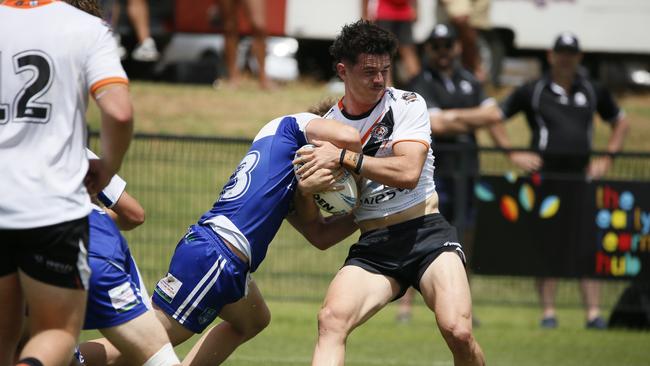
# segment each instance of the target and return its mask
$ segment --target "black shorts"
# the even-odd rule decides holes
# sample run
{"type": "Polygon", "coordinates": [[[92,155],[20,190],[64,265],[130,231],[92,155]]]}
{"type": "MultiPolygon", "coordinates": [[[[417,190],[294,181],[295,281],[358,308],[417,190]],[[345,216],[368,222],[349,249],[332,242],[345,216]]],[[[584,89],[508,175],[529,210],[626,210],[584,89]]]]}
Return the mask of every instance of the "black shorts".
{"type": "Polygon", "coordinates": [[[413,45],[414,43],[412,28],[413,23],[408,21],[379,20],[375,23],[380,27],[391,32],[395,35],[399,42],[399,46],[413,45]]]}
{"type": "Polygon", "coordinates": [[[0,257],[0,277],[14,273],[19,269],[31,277],[39,281],[56,286],[75,289],[87,289],[90,272],[87,259],[87,254],[89,235],[88,217],[84,217],[80,219],[44,227],[25,229],[0,229],[0,243],[3,253],[0,257]]]}
{"type": "Polygon", "coordinates": [[[419,285],[421,278],[429,266],[442,252],[453,251],[457,253],[465,265],[465,256],[457,239],[456,229],[448,223],[441,214],[436,213],[424,216],[384,228],[369,231],[361,235],[358,242],[351,246],[344,265],[355,265],[372,273],[379,274],[394,278],[401,285],[401,292],[396,298],[401,297],[410,285],[420,291],[419,285]]]}

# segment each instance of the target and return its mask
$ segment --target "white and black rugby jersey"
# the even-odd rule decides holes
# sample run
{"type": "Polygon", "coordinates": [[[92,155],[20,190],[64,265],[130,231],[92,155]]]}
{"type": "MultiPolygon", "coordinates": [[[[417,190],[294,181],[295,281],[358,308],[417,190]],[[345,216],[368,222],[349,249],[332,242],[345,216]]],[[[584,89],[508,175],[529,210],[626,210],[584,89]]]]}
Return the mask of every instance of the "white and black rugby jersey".
{"type": "Polygon", "coordinates": [[[116,43],[108,26],[100,19],[73,7],[62,1],[41,0],[23,1],[10,0],[0,3],[0,69],[0,228],[17,229],[40,227],[78,219],[91,213],[91,203],[83,182],[88,166],[85,148],[87,96],[104,85],[128,82],[118,56],[116,43]]]}
{"type": "Polygon", "coordinates": [[[428,149],[428,154],[418,183],[415,189],[406,189],[391,187],[366,179],[362,184],[360,195],[360,206],[355,212],[356,221],[361,221],[388,216],[400,212],[424,201],[435,192],[435,186],[433,178],[434,162],[431,147],[431,132],[428,112],[426,104],[422,97],[416,93],[392,88],[387,88],[382,98],[374,108],[363,115],[353,116],[346,113],[343,109],[342,99],[327,112],[324,118],[334,119],[351,126],[357,128],[362,138],[363,153],[370,156],[383,157],[393,155],[393,146],[403,141],[414,141],[424,144],[428,149]]]}

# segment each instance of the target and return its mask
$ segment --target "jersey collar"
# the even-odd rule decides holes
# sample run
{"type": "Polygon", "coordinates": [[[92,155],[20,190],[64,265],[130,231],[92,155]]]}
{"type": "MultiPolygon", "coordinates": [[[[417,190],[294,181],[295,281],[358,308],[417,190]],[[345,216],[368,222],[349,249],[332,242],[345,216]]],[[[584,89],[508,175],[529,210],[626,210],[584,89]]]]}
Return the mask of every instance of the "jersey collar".
{"type": "Polygon", "coordinates": [[[28,9],[50,4],[57,0],[5,0],[1,5],[18,8],[28,9]]]}
{"type": "Polygon", "coordinates": [[[342,97],[337,104],[339,109],[345,118],[349,119],[350,120],[361,120],[368,117],[375,109],[379,104],[383,100],[386,93],[386,89],[383,95],[382,96],[374,106],[367,111],[360,115],[354,115],[350,114],[346,111],[344,107],[343,100],[345,96],[342,97]]]}

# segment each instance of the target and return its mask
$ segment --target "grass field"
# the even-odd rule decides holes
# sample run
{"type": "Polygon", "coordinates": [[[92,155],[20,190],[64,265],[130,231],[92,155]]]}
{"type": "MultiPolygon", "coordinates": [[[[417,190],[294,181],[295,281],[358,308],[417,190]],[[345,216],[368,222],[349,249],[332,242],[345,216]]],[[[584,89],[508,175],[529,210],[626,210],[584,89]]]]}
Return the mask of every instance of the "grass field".
{"type": "MultiPolygon", "coordinates": [[[[646,366],[650,358],[649,344],[650,333],[626,331],[587,331],[582,328],[582,312],[578,309],[559,309],[560,328],[553,330],[540,330],[537,324],[537,309],[528,307],[478,306],[475,310],[483,323],[474,333],[486,353],[488,364],[503,366],[575,366],[579,365],[600,366],[646,366]]],[[[354,332],[349,339],[345,365],[355,366],[453,366],[450,353],[436,328],[433,316],[424,306],[416,306],[412,322],[405,324],[397,324],[394,319],[396,309],[391,305],[354,332]]],[[[273,302],[268,303],[272,313],[272,321],[269,327],[256,337],[238,349],[225,364],[229,366],[256,366],[265,365],[291,366],[309,365],[316,337],[316,326],[315,315],[320,304],[312,302],[273,302]]],[[[180,356],[186,354],[197,337],[176,348],[180,356]]],[[[92,338],[98,335],[94,332],[85,335],[92,338]]]]}
{"type": "MultiPolygon", "coordinates": [[[[475,333],[485,350],[490,365],[650,365],[650,333],[626,331],[592,332],[583,329],[583,311],[576,305],[580,303],[576,283],[565,280],[560,287],[560,329],[545,332],[538,328],[539,310],[534,306],[536,299],[530,279],[476,277],[472,283],[477,315],[483,324],[475,333]]],[[[150,290],[157,279],[164,274],[173,248],[187,226],[211,205],[223,183],[247,148],[246,144],[220,144],[152,139],[134,141],[121,173],[129,182],[129,191],[142,202],[147,211],[147,222],[140,228],[127,234],[131,249],[140,266],[150,290]]],[[[235,352],[227,365],[303,365],[309,363],[316,335],[316,314],[327,284],[345,256],[351,239],[325,252],[314,250],[293,230],[283,227],[270,249],[267,259],[255,277],[266,297],[271,299],[272,323],[263,333],[235,352]]],[[[331,94],[324,85],[305,82],[291,84],[271,93],[258,91],[253,81],[238,90],[214,90],[210,87],[134,82],[131,87],[136,113],[136,132],[207,136],[253,137],[262,124],[280,115],[297,112],[331,94]]],[[[432,314],[418,300],[413,321],[406,325],[396,324],[392,305],[355,332],[349,340],[348,365],[451,365],[451,356],[436,329],[432,314]]],[[[650,98],[646,96],[626,96],[620,100],[632,124],[632,131],[625,146],[627,150],[650,151],[650,98]]],[[[525,122],[519,117],[507,126],[515,142],[524,147],[528,140],[525,122]]],[[[623,283],[607,283],[603,294],[604,306],[609,309],[620,293],[623,283]]],[[[604,147],[608,128],[599,122],[596,129],[596,148],[604,147]]],[[[91,128],[98,128],[97,109],[89,111],[91,128]]],[[[191,341],[177,349],[183,355],[190,349],[191,341]]],[[[487,137],[481,134],[480,141],[489,145],[487,137]]],[[[501,90],[495,93],[499,98],[507,91],[501,90]]]]}

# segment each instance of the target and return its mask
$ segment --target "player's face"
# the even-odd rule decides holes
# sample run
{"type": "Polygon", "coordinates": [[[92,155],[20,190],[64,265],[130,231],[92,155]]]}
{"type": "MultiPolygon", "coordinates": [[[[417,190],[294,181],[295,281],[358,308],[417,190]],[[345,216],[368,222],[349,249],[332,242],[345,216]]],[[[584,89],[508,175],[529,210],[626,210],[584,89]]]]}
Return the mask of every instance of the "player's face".
{"type": "Polygon", "coordinates": [[[370,54],[360,54],[355,65],[348,63],[343,64],[343,69],[339,69],[339,74],[344,82],[346,95],[351,94],[357,101],[367,104],[375,104],[382,97],[386,87],[386,81],[391,68],[391,59],[389,54],[378,55],[370,54]]]}

